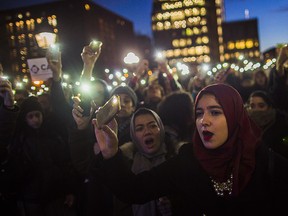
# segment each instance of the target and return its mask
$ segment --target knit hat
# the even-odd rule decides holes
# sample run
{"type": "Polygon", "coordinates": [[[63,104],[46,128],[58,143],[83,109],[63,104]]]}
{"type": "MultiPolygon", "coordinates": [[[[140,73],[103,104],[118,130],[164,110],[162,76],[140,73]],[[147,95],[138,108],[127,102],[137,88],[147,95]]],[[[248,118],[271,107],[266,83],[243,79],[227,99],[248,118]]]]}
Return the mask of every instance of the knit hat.
{"type": "Polygon", "coordinates": [[[40,111],[43,115],[43,110],[40,103],[38,102],[38,98],[34,96],[29,96],[31,97],[26,98],[21,105],[20,110],[20,111],[19,115],[23,116],[25,119],[26,114],[32,111],[40,111]]]}
{"type": "Polygon", "coordinates": [[[137,96],[133,89],[128,86],[120,86],[122,85],[118,86],[113,89],[112,90],[110,94],[110,96],[112,96],[116,94],[125,94],[129,95],[132,100],[134,106],[136,106],[138,101],[137,96]]]}

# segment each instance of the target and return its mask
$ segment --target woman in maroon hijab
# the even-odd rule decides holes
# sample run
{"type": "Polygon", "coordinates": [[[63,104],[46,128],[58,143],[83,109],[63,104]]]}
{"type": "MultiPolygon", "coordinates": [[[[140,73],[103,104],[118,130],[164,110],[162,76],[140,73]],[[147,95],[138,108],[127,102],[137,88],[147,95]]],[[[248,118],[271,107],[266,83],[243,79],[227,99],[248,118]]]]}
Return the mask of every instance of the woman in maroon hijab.
{"type": "Polygon", "coordinates": [[[103,160],[100,166],[94,166],[94,170],[103,174],[106,183],[119,198],[127,202],[144,202],[164,195],[173,197],[177,201],[174,209],[174,215],[274,215],[278,212],[285,211],[286,200],[282,198],[288,195],[288,162],[277,154],[268,151],[261,143],[261,132],[248,117],[240,95],[233,87],[225,84],[213,84],[202,89],[197,96],[195,102],[195,117],[196,129],[192,142],[185,144],[180,148],[179,155],[148,171],[135,175],[131,173],[125,165],[125,161],[120,149],[118,149],[116,132],[117,126],[114,120],[101,129],[97,128],[97,121],[94,119],[95,131],[101,152],[97,157],[103,160]]]}

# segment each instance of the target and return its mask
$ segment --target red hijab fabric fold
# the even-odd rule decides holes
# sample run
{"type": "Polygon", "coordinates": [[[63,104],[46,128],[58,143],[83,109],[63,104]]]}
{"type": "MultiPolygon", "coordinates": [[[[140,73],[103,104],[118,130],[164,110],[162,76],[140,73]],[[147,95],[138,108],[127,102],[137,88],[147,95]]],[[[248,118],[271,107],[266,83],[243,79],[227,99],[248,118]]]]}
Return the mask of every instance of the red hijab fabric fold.
{"type": "Polygon", "coordinates": [[[232,172],[233,176],[233,182],[232,195],[237,196],[245,187],[249,181],[253,173],[255,166],[255,156],[257,147],[260,145],[261,135],[261,131],[250,119],[246,111],[241,97],[237,90],[231,86],[226,84],[212,84],[202,89],[197,96],[195,102],[195,111],[201,97],[205,94],[211,94],[215,96],[217,101],[221,106],[225,115],[228,127],[228,139],[223,145],[216,149],[205,149],[198,132],[194,133],[193,140],[193,146],[195,154],[201,165],[208,174],[211,177],[221,182],[226,181],[232,172]]]}

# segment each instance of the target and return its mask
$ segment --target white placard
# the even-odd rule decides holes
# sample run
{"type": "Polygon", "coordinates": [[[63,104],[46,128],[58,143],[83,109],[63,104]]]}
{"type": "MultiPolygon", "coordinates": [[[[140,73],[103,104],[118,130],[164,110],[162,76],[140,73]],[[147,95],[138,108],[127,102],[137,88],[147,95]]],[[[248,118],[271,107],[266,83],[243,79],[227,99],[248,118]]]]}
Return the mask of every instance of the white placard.
{"type": "Polygon", "coordinates": [[[30,71],[32,81],[45,81],[50,78],[53,77],[53,73],[51,69],[48,67],[48,63],[46,58],[35,58],[33,59],[27,59],[28,66],[30,71]]]}

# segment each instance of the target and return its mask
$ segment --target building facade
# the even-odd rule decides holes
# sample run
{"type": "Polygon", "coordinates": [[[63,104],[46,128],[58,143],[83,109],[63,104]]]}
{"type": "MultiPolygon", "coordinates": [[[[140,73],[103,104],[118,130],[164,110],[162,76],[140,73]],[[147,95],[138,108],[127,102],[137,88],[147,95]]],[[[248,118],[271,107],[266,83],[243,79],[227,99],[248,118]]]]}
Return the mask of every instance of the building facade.
{"type": "Polygon", "coordinates": [[[241,56],[245,57],[243,58],[259,61],[261,56],[260,51],[259,39],[258,28],[258,19],[247,19],[245,20],[241,20],[230,22],[224,22],[223,25],[224,53],[225,51],[224,59],[228,62],[235,62],[241,56]]]}
{"type": "Polygon", "coordinates": [[[105,67],[114,67],[123,65],[123,59],[129,50],[134,49],[135,42],[133,23],[130,21],[88,0],[79,1],[75,0],[60,0],[60,1],[20,8],[10,10],[0,11],[0,60],[4,68],[4,71],[12,76],[21,75],[29,73],[27,59],[41,57],[42,53],[35,40],[36,28],[48,22],[50,26],[57,35],[58,41],[62,54],[63,70],[71,75],[79,76],[81,72],[83,63],[80,55],[84,46],[89,44],[91,40],[96,39],[103,42],[102,51],[100,56],[95,66],[100,70],[105,67]]]}
{"type": "Polygon", "coordinates": [[[158,0],[154,0],[153,4],[152,21],[152,28],[155,48],[161,50],[164,56],[173,64],[178,62],[178,61],[190,64],[212,63],[211,64],[224,60],[223,34],[222,25],[224,18],[224,4],[223,0],[178,0],[172,1],[158,0]]]}

